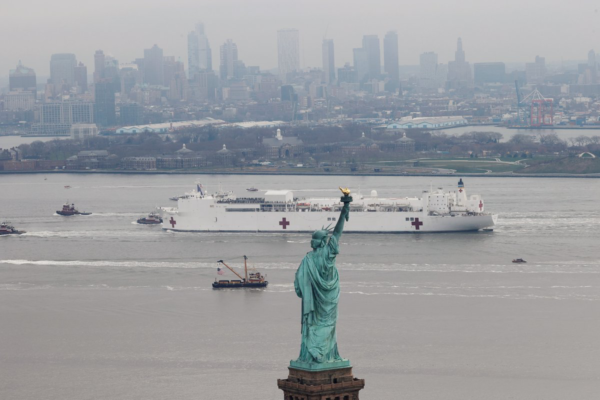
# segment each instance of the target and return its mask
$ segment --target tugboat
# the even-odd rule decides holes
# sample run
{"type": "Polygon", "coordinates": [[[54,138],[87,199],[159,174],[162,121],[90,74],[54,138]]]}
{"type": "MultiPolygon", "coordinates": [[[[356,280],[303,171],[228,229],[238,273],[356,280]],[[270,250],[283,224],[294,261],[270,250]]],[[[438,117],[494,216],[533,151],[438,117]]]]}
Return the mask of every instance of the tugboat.
{"type": "Polygon", "coordinates": [[[243,277],[230,267],[221,260],[217,261],[217,263],[222,264],[227,268],[233,272],[236,276],[240,278],[239,280],[215,280],[212,284],[213,289],[228,288],[262,288],[267,287],[268,283],[265,278],[260,272],[256,272],[248,274],[247,263],[247,258],[244,254],[244,261],[245,277],[243,277]]]}
{"type": "Polygon", "coordinates": [[[26,233],[25,231],[21,231],[17,230],[8,222],[4,222],[0,223],[0,235],[9,235],[14,234],[18,235],[21,234],[26,233]]]}
{"type": "Polygon", "coordinates": [[[141,218],[137,220],[138,225],[139,224],[144,224],[155,225],[160,224],[164,221],[163,220],[157,213],[153,212],[146,217],[141,218]]]}
{"type": "Polygon", "coordinates": [[[74,204],[69,204],[68,202],[63,205],[63,206],[62,210],[60,210],[56,211],[56,213],[63,216],[82,215],[91,215],[91,213],[85,212],[81,212],[76,209],[75,210],[74,204]]]}
{"type": "Polygon", "coordinates": [[[520,258],[516,259],[514,259],[513,258],[512,263],[527,263],[524,259],[520,258]]]}

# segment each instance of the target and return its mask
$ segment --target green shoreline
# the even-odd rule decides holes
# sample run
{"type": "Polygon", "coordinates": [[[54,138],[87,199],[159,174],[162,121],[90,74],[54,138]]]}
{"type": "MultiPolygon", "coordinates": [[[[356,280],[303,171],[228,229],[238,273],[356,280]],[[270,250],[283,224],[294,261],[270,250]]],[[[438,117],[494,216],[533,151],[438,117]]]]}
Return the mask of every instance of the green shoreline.
{"type": "Polygon", "coordinates": [[[228,171],[128,171],[102,170],[86,171],[72,170],[40,170],[36,171],[0,171],[0,175],[39,174],[105,174],[128,175],[244,175],[267,176],[271,175],[290,176],[362,176],[375,177],[379,176],[390,177],[463,177],[518,178],[576,178],[599,179],[600,174],[562,174],[558,173],[540,174],[515,174],[499,173],[489,174],[481,173],[427,174],[383,173],[328,173],[308,172],[304,173],[300,172],[270,172],[266,171],[262,172],[257,171],[247,172],[240,171],[236,172],[228,171]]]}

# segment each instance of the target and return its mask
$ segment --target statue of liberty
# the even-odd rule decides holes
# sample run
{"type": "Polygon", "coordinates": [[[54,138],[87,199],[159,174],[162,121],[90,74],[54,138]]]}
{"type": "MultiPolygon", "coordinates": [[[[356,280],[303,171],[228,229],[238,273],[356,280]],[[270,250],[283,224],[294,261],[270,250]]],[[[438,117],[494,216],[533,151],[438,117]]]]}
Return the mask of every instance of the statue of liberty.
{"type": "Polygon", "coordinates": [[[311,243],[312,251],[306,254],[296,273],[294,285],[296,293],[302,300],[302,308],[301,329],[302,337],[300,355],[297,360],[290,362],[291,367],[309,370],[320,370],[345,367],[350,365],[348,360],[341,358],[338,351],[336,332],[336,324],[338,313],[338,305],[340,290],[338,272],[335,263],[336,257],[339,252],[339,241],[344,227],[344,223],[349,220],[349,205],[352,200],[349,190],[340,188],[344,195],[341,199],[343,206],[338,220],[330,237],[328,228],[313,232],[311,243]]]}

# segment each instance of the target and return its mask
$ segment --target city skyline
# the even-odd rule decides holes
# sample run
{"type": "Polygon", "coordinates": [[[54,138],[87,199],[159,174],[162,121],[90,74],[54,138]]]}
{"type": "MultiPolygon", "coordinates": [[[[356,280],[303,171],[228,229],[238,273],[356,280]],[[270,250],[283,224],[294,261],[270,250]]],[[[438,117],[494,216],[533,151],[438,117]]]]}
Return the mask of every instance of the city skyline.
{"type": "MultiPolygon", "coordinates": [[[[49,76],[49,59],[51,54],[71,53],[86,65],[93,65],[94,50],[101,49],[124,64],[142,56],[144,50],[156,43],[164,52],[184,61],[188,68],[187,35],[199,21],[204,22],[211,44],[222,43],[229,37],[240,47],[240,57],[249,65],[260,65],[263,70],[275,69],[277,65],[277,31],[281,29],[298,29],[300,33],[300,68],[322,66],[322,40],[326,38],[335,40],[335,65],[342,65],[353,60],[352,49],[360,47],[364,35],[377,35],[381,41],[388,30],[398,31],[400,65],[418,65],[420,53],[436,51],[442,64],[454,59],[456,37],[462,38],[469,55],[469,63],[485,62],[526,63],[539,54],[551,63],[563,60],[582,60],[590,49],[598,50],[600,29],[595,28],[600,19],[596,6],[589,1],[575,10],[556,1],[550,1],[550,7],[535,11],[539,17],[534,30],[528,31],[526,42],[521,32],[532,24],[526,11],[532,6],[511,1],[501,6],[470,6],[468,24],[462,12],[437,0],[430,1],[434,8],[410,10],[415,14],[400,23],[387,6],[383,11],[376,5],[385,3],[377,0],[367,5],[358,5],[337,16],[328,10],[309,16],[307,3],[318,3],[309,1],[299,5],[280,5],[271,1],[258,1],[240,4],[232,11],[230,1],[214,3],[209,14],[190,1],[180,1],[168,11],[154,1],[144,3],[146,7],[122,6],[118,15],[110,15],[110,30],[105,27],[109,14],[93,6],[84,11],[72,10],[65,15],[86,21],[86,26],[77,31],[70,26],[68,20],[59,17],[50,24],[42,18],[43,3],[34,0],[33,5],[40,5],[29,19],[36,28],[25,32],[23,24],[14,24],[25,12],[12,4],[3,5],[4,10],[15,16],[0,28],[3,37],[19,37],[4,43],[0,67],[7,71],[15,66],[18,61],[36,70],[37,76],[49,76]],[[427,30],[423,31],[421,13],[429,19],[427,30]],[[38,36],[46,23],[48,32],[42,41],[38,36]],[[125,24],[125,19],[134,17],[140,24],[125,24]],[[569,23],[569,31],[555,28],[569,23]],[[494,18],[489,18],[489,12],[493,12],[494,18]]],[[[61,0],[64,5],[76,4],[70,0],[61,0]]]]}

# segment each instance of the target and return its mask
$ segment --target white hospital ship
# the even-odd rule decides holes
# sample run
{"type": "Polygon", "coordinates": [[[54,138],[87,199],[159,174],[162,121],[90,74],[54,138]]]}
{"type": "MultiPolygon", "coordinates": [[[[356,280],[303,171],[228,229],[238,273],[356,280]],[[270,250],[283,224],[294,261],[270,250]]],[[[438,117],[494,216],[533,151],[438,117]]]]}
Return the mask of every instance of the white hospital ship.
{"type": "MultiPolygon", "coordinates": [[[[231,192],[220,191],[210,195],[198,183],[196,189],[179,198],[177,207],[163,207],[163,229],[190,232],[312,232],[330,224],[334,226],[342,205],[340,197],[299,199],[295,197],[293,191],[287,190],[267,191],[263,197],[249,198],[238,198],[231,192]]],[[[403,197],[381,198],[374,189],[369,196],[353,193],[353,201],[350,205],[350,218],[344,229],[344,233],[404,233],[474,231],[494,227],[498,216],[485,212],[483,199],[478,195],[467,196],[466,189],[461,178],[455,191],[434,190],[424,191],[422,197],[403,197]]]]}

